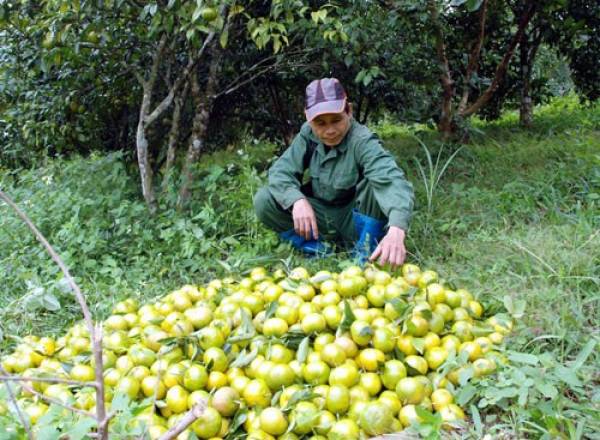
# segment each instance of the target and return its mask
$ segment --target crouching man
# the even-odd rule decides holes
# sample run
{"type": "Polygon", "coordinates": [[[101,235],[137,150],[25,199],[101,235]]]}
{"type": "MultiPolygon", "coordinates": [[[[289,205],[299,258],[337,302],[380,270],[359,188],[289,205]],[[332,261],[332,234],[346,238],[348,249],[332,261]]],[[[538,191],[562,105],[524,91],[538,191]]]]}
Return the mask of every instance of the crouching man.
{"type": "Polygon", "coordinates": [[[378,138],[366,127],[355,120],[343,86],[336,78],[323,78],[311,82],[306,88],[305,105],[306,122],[290,146],[269,170],[267,186],[259,189],[254,198],[254,205],[258,217],[265,225],[278,233],[281,239],[289,242],[296,248],[310,255],[327,255],[331,249],[322,239],[337,241],[352,248],[353,256],[360,262],[379,260],[380,264],[390,263],[393,267],[402,264],[406,254],[404,241],[412,213],[414,197],[413,189],[391,154],[383,148],[378,138]]]}

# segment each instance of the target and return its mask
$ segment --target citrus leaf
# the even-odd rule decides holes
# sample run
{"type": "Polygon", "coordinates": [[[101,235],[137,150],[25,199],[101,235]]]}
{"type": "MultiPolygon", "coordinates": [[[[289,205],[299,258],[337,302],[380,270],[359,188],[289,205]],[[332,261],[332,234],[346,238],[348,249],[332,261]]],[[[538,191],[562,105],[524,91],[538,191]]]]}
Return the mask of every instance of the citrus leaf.
{"type": "Polygon", "coordinates": [[[231,368],[242,368],[248,365],[257,357],[258,353],[258,349],[254,348],[250,353],[245,353],[245,351],[240,354],[230,365],[231,368]]]}
{"type": "Polygon", "coordinates": [[[421,354],[425,351],[425,339],[423,338],[412,338],[411,343],[414,348],[421,354]]]}
{"type": "Polygon", "coordinates": [[[271,400],[271,406],[277,406],[277,404],[283,391],[284,390],[278,390],[273,396],[271,400]]]}
{"type": "Polygon", "coordinates": [[[78,422],[65,433],[66,437],[70,440],[80,440],[85,438],[90,431],[92,427],[96,426],[96,421],[91,418],[86,417],[78,420],[78,422]]]}
{"type": "Polygon", "coordinates": [[[283,411],[288,411],[292,409],[298,402],[308,400],[310,400],[320,396],[313,392],[311,388],[304,388],[306,389],[299,390],[293,393],[286,406],[283,411]]]}
{"type": "Polygon", "coordinates": [[[270,318],[274,316],[278,307],[278,302],[276,301],[272,301],[268,306],[265,313],[265,320],[270,318]]]}
{"type": "Polygon", "coordinates": [[[299,346],[297,351],[296,358],[299,363],[304,363],[307,358],[310,346],[310,339],[307,335],[302,341],[299,346]]]}
{"type": "Polygon", "coordinates": [[[342,320],[338,328],[337,332],[338,336],[347,331],[351,328],[352,323],[357,319],[353,312],[347,300],[344,300],[344,311],[342,320]]]}

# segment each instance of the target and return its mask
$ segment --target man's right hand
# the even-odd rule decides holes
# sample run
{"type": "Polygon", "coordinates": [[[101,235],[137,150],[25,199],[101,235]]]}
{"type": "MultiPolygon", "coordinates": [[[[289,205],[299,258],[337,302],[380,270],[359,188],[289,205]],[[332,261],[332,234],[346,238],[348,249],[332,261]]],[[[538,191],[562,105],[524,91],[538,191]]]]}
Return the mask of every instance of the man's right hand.
{"type": "Polygon", "coordinates": [[[312,207],[308,200],[303,198],[296,201],[293,206],[292,213],[294,225],[294,229],[297,234],[303,237],[307,240],[318,239],[318,232],[316,216],[312,207]]]}

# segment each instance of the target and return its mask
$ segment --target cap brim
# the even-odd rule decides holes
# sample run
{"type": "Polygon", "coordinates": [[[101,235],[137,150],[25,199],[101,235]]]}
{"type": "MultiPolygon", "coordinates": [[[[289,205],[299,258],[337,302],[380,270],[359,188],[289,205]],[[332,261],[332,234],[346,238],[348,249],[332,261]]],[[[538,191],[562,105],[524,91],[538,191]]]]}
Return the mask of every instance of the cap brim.
{"type": "Polygon", "coordinates": [[[344,111],[346,104],[346,98],[341,100],[329,101],[322,102],[315,105],[310,108],[305,110],[306,118],[309,122],[316,118],[316,117],[324,114],[335,113],[340,113],[344,111]]]}

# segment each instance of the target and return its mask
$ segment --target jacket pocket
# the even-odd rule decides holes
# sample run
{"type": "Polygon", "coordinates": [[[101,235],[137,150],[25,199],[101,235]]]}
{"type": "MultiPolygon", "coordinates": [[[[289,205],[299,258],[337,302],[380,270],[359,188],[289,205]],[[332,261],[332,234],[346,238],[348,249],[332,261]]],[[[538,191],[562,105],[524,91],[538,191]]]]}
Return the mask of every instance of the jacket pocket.
{"type": "Polygon", "coordinates": [[[337,190],[347,190],[355,187],[358,182],[358,173],[340,173],[335,175],[332,183],[334,188],[337,190]]]}

